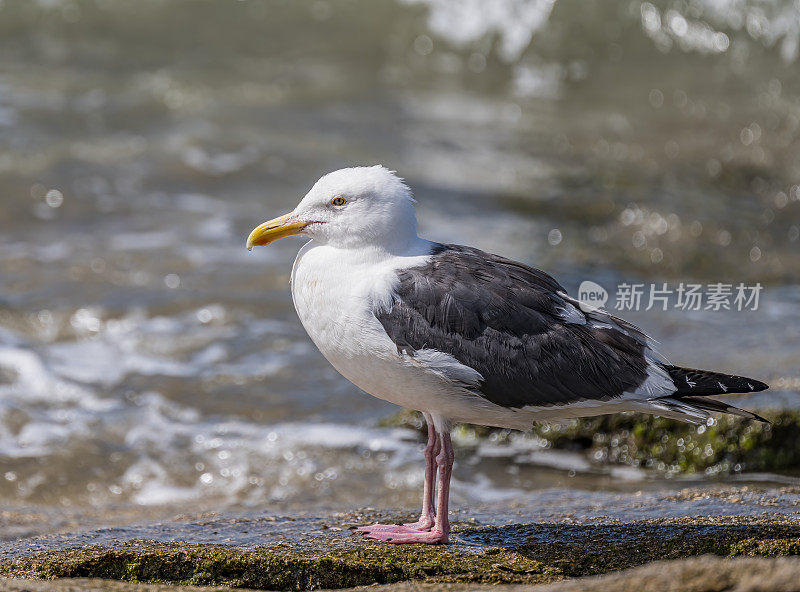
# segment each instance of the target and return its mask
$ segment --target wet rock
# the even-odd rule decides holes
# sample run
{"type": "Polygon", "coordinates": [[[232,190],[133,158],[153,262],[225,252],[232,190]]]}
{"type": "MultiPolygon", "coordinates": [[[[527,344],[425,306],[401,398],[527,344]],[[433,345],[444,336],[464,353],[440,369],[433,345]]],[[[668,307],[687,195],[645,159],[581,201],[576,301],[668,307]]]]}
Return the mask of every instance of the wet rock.
{"type": "Polygon", "coordinates": [[[314,549],[304,549],[289,545],[248,549],[224,546],[133,541],[114,546],[93,546],[78,550],[40,553],[8,563],[0,569],[0,573],[9,576],[33,578],[88,577],[141,582],[172,582],[205,586],[221,584],[237,587],[288,590],[339,588],[413,580],[429,580],[441,582],[483,582],[487,583],[551,581],[560,577],[560,572],[510,549],[497,549],[490,552],[466,553],[456,547],[382,546],[362,541],[355,545],[327,545],[314,549]]]}
{"type": "Polygon", "coordinates": [[[125,581],[288,590],[347,587],[404,582],[491,584],[538,584],[617,571],[661,560],[711,554],[724,557],[800,556],[800,492],[791,490],[758,492],[728,489],[720,491],[687,490],[677,494],[595,495],[561,492],[543,493],[534,500],[509,506],[473,508],[453,512],[454,529],[451,545],[434,547],[418,545],[393,546],[364,539],[347,528],[377,521],[398,522],[413,518],[407,513],[379,513],[372,510],[319,516],[210,515],[165,522],[23,539],[9,543],[0,552],[0,576],[31,578],[100,578],[125,581]]]}
{"type": "Polygon", "coordinates": [[[143,584],[93,578],[68,578],[58,581],[34,581],[22,579],[0,579],[0,592],[212,592],[234,592],[234,588],[226,587],[213,587],[177,586],[173,584],[143,584]]]}
{"type": "Polygon", "coordinates": [[[608,590],[619,592],[716,592],[723,590],[730,592],[755,592],[759,591],[788,592],[800,591],[800,558],[784,558],[776,559],[754,558],[727,559],[711,556],[704,556],[685,560],[656,562],[645,566],[599,577],[578,579],[534,588],[535,592],[604,592],[608,590]]]}
{"type": "MultiPolygon", "coordinates": [[[[800,411],[758,411],[771,423],[764,423],[730,415],[717,416],[704,425],[699,426],[648,415],[626,413],[570,420],[562,425],[536,425],[526,434],[503,429],[469,425],[459,425],[455,434],[465,441],[489,438],[501,445],[519,438],[527,439],[533,447],[584,452],[589,460],[597,466],[612,464],[643,468],[666,474],[698,474],[713,475],[755,471],[784,471],[800,468],[800,411]]],[[[387,426],[400,426],[424,430],[424,424],[419,413],[405,410],[381,422],[387,426]]]]}
{"type": "MultiPolygon", "coordinates": [[[[404,582],[377,587],[370,585],[369,590],[387,592],[449,592],[490,590],[494,592],[603,592],[610,590],[621,592],[716,592],[723,590],[730,592],[800,592],[800,558],[719,558],[712,555],[681,560],[661,561],[607,575],[572,579],[541,585],[516,584],[500,585],[485,585],[470,583],[442,583],[404,582]]],[[[203,587],[132,583],[99,579],[71,578],[58,581],[0,580],[0,592],[210,592],[234,592],[232,587],[203,587]]]]}

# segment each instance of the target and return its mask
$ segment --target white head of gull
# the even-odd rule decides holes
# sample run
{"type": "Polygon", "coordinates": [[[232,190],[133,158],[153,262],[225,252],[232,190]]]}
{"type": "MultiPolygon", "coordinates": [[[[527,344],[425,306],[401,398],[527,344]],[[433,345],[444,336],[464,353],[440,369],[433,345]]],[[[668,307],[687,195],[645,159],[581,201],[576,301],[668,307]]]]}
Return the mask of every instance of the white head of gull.
{"type": "MultiPolygon", "coordinates": [[[[278,222],[289,225],[284,230],[301,232],[318,244],[345,250],[358,250],[369,249],[384,253],[400,254],[420,240],[417,235],[417,223],[411,191],[400,178],[382,166],[343,169],[327,174],[318,180],[287,218],[283,217],[265,224],[269,226],[278,222]]],[[[272,235],[263,232],[265,225],[255,229],[248,240],[248,246],[267,244],[286,235],[272,235]]]]}
{"type": "Polygon", "coordinates": [[[321,177],[293,211],[255,227],[246,241],[249,249],[298,233],[312,239],[301,248],[292,271],[292,297],[301,322],[320,351],[341,374],[370,395],[423,413],[428,429],[422,515],[415,524],[371,525],[355,529],[366,537],[394,543],[446,543],[449,536],[448,505],[453,453],[449,432],[453,421],[526,430],[538,421],[553,421],[625,411],[639,411],[696,423],[705,422],[712,410],[758,419],[756,415],[707,396],[716,394],[761,391],[768,385],[749,378],[670,365],[654,351],[651,341],[638,327],[571,297],[555,279],[538,269],[470,247],[438,244],[418,237],[413,195],[403,181],[383,166],[344,168],[321,177]]]}

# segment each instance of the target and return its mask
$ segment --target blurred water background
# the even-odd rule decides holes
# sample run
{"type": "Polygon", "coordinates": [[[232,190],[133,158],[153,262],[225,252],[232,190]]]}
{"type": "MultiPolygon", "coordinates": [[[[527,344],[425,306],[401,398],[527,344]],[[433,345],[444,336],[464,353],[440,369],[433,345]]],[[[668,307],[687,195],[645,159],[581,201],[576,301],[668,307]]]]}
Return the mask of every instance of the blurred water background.
{"type": "MultiPolygon", "coordinates": [[[[248,254],[243,241],[253,225],[290,209],[321,174],[346,165],[382,163],[402,174],[416,192],[422,232],[430,239],[471,244],[542,267],[573,291],[586,278],[609,288],[621,282],[763,284],[758,311],[635,311],[622,315],[644,326],[672,362],[751,375],[774,386],[751,406],[797,406],[800,376],[800,0],[611,1],[547,0],[138,1],[0,0],[0,513],[35,512],[47,518],[19,534],[95,515],[110,523],[176,510],[417,506],[421,477],[421,443],[415,433],[377,425],[396,409],[365,395],[337,375],[311,344],[295,316],[288,289],[289,268],[301,242],[294,238],[248,254]]],[[[611,490],[674,487],[681,483],[634,470],[602,472],[567,454],[552,458],[545,467],[525,462],[526,442],[510,448],[463,441],[455,475],[454,504],[520,497],[545,487],[611,490]]]]}

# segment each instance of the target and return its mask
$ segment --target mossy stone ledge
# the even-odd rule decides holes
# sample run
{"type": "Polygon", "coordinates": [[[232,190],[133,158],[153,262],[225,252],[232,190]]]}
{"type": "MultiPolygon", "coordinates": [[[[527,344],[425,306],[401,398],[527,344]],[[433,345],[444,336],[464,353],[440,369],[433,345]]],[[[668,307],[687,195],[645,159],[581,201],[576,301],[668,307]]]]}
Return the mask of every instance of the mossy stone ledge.
{"type": "MultiPolygon", "coordinates": [[[[642,468],[665,474],[699,474],[712,475],[757,471],[790,471],[800,469],[800,411],[759,411],[770,423],[765,423],[729,415],[717,415],[705,424],[700,426],[649,415],[625,413],[569,420],[563,424],[537,424],[526,434],[509,430],[464,424],[457,426],[455,432],[462,442],[489,438],[501,445],[515,438],[525,438],[542,448],[585,452],[589,460],[596,465],[624,465],[642,468]]],[[[384,420],[381,425],[423,430],[424,421],[417,412],[404,410],[384,420]]]]}
{"type": "Polygon", "coordinates": [[[455,546],[431,547],[417,545],[397,547],[364,542],[363,548],[324,548],[308,550],[280,546],[251,549],[232,548],[227,546],[131,541],[117,546],[91,546],[83,549],[39,554],[9,562],[0,567],[0,575],[43,579],[87,577],[139,582],[176,583],[198,585],[214,585],[275,590],[301,590],[325,588],[340,588],[414,580],[423,581],[489,583],[542,582],[560,579],[562,572],[512,550],[498,548],[482,553],[465,553],[455,546]]]}
{"type": "MultiPolygon", "coordinates": [[[[668,496],[660,494],[644,499],[645,506],[657,505],[664,517],[631,520],[628,513],[578,517],[571,508],[555,515],[546,507],[484,508],[477,521],[464,521],[456,511],[451,545],[443,546],[404,545],[394,546],[367,540],[347,530],[350,525],[406,520],[407,513],[382,514],[368,511],[309,517],[223,516],[41,537],[13,542],[0,553],[0,576],[40,579],[61,578],[100,578],[136,582],[210,585],[279,590],[346,587],[403,582],[494,584],[538,584],[582,576],[603,574],[662,560],[709,554],[725,557],[779,557],[800,555],[800,491],[784,490],[765,494],[691,491],[668,496]],[[719,515],[707,514],[714,507],[719,515]],[[741,515],[729,514],[740,508],[741,515]]],[[[641,495],[614,496],[614,502],[639,515],[641,495]]],[[[611,504],[600,511],[612,511],[611,504]]]]}

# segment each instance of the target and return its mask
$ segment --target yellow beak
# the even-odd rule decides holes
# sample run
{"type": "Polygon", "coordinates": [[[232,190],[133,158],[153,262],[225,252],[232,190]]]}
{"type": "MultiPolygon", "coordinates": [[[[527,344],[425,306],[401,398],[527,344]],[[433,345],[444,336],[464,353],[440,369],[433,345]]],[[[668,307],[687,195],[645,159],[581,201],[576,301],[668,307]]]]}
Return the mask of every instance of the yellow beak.
{"type": "Polygon", "coordinates": [[[256,246],[264,246],[283,238],[301,233],[309,223],[292,220],[293,211],[282,216],[265,222],[254,228],[248,237],[246,245],[249,250],[256,246]]]}

